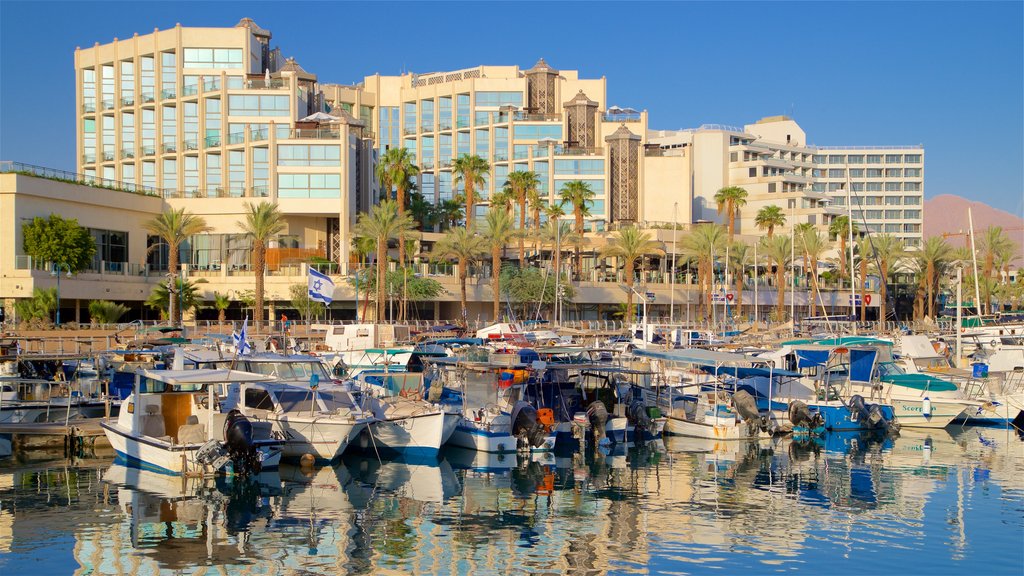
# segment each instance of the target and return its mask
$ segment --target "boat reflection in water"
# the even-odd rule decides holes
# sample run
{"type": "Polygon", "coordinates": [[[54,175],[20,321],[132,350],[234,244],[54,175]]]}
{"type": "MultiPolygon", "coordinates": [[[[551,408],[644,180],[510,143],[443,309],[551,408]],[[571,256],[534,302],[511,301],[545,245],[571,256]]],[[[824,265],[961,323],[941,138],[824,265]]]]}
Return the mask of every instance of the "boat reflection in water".
{"type": "Polygon", "coordinates": [[[456,574],[655,572],[802,570],[863,573],[866,566],[913,566],[912,573],[950,573],[984,562],[989,573],[1019,573],[1019,558],[997,552],[1019,549],[1021,496],[1024,492],[1024,442],[1004,429],[903,430],[898,438],[859,433],[737,442],[674,437],[650,446],[586,454],[477,454],[463,450],[443,450],[439,460],[413,461],[345,457],[331,468],[284,467],[253,482],[172,477],[104,462],[21,465],[0,460],[0,572],[9,573],[153,574],[171,572],[365,574],[391,572],[456,574]]]}

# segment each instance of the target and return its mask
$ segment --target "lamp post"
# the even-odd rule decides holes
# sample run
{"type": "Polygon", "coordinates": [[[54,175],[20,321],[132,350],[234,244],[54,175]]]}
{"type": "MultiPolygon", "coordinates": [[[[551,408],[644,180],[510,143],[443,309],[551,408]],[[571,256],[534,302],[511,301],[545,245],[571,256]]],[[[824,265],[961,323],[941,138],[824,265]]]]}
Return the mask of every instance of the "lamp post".
{"type": "Polygon", "coordinates": [[[58,328],[61,324],[60,313],[61,308],[60,301],[60,290],[61,268],[67,268],[67,277],[72,277],[72,271],[70,267],[67,263],[54,263],[51,271],[51,275],[56,277],[56,305],[55,324],[58,328]]]}

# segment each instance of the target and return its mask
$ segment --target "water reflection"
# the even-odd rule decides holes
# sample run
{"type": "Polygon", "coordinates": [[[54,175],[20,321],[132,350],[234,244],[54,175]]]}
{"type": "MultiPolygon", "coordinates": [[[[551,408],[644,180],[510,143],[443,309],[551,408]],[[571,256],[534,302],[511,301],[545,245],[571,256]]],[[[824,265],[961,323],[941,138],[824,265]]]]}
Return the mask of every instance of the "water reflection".
{"type": "Polygon", "coordinates": [[[376,573],[384,571],[467,574],[701,571],[711,567],[727,569],[825,569],[839,573],[855,572],[867,565],[913,565],[916,571],[951,572],[982,562],[991,573],[1018,571],[1021,558],[1004,552],[1020,549],[1024,503],[1024,443],[1004,430],[969,429],[906,431],[897,439],[858,434],[739,443],[677,438],[631,450],[586,455],[488,456],[462,450],[447,451],[438,463],[351,457],[331,468],[286,467],[247,482],[175,478],[102,460],[38,463],[0,462],[0,568],[5,574],[27,569],[88,574],[151,574],[194,570],[205,565],[229,573],[376,573]]]}

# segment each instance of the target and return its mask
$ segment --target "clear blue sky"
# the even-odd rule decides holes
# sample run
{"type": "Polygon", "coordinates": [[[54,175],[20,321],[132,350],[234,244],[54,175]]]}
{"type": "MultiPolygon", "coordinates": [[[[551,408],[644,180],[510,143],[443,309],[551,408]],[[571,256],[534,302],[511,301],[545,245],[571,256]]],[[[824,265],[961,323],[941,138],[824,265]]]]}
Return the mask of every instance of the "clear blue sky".
{"type": "Polygon", "coordinates": [[[608,77],[608,103],[650,111],[650,127],[673,129],[711,123],[741,125],[769,115],[790,114],[802,125],[814,145],[926,145],[926,196],[954,193],[1021,215],[1024,206],[1024,2],[787,3],[482,3],[428,4],[255,2],[103,3],[0,2],[0,158],[52,167],[75,168],[73,49],[175,26],[231,26],[246,15],[273,32],[275,45],[325,82],[352,83],[371,73],[429,72],[488,64],[516,64],[528,68],[541,56],[556,68],[578,69],[583,77],[608,77]]]}

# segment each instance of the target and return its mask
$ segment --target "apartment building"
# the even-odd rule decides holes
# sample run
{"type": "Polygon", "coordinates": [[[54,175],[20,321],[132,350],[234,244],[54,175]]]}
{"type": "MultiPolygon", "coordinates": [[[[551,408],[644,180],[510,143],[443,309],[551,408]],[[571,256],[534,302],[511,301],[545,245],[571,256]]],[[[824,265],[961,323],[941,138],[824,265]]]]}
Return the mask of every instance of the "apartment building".
{"type": "Polygon", "coordinates": [[[924,151],[922,146],[836,147],[817,147],[814,156],[814,190],[820,194],[827,194],[831,200],[831,205],[840,208],[843,214],[851,213],[853,220],[861,231],[888,234],[900,238],[908,248],[921,247],[923,235],[924,201],[924,151]],[[850,210],[846,207],[849,196],[850,210]]]}

